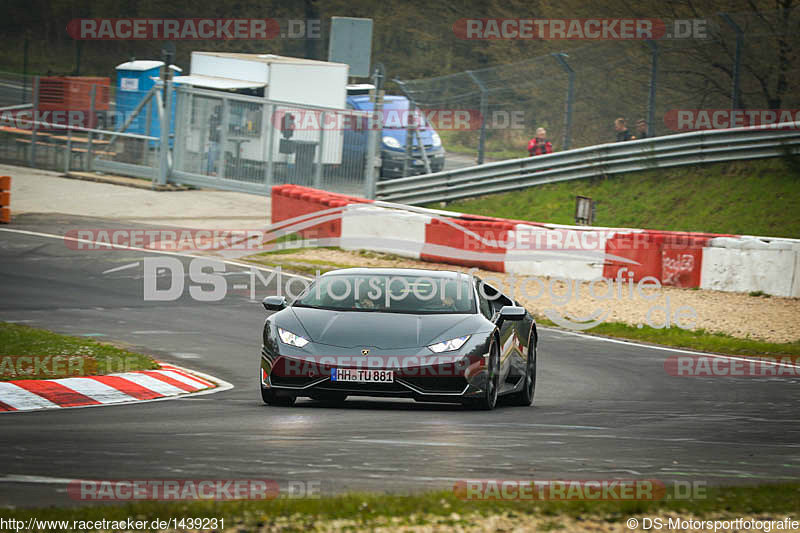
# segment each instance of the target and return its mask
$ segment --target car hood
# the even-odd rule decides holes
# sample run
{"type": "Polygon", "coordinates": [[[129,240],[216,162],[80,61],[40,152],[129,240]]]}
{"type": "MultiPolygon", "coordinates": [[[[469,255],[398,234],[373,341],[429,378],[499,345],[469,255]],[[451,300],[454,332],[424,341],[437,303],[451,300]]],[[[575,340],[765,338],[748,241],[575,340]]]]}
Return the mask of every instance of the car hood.
{"type": "Polygon", "coordinates": [[[347,348],[370,346],[382,349],[394,349],[426,346],[440,341],[474,333],[485,328],[482,316],[473,314],[442,314],[420,315],[394,313],[350,311],[345,312],[317,309],[291,307],[291,311],[311,340],[316,343],[347,348]]]}

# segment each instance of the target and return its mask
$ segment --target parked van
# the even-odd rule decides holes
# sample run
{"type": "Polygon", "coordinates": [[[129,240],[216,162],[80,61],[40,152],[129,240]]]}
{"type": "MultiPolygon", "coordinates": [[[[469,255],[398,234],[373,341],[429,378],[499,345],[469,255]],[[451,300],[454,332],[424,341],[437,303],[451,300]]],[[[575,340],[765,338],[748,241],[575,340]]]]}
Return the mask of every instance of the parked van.
{"type": "MultiPolygon", "coordinates": [[[[408,120],[409,100],[403,96],[386,95],[384,99],[383,109],[384,125],[381,135],[381,165],[380,178],[387,179],[402,177],[406,151],[406,139],[408,135],[408,120]]],[[[444,169],[445,154],[440,136],[425,120],[421,113],[417,115],[419,123],[419,133],[432,172],[438,172],[444,169]]],[[[350,129],[345,132],[343,158],[351,160],[364,160],[367,146],[368,130],[364,129],[350,129]]],[[[346,103],[348,109],[364,111],[372,111],[374,108],[369,95],[372,85],[349,85],[346,103]]],[[[412,144],[411,159],[408,166],[408,175],[425,174],[424,159],[416,135],[412,135],[412,144]]]]}

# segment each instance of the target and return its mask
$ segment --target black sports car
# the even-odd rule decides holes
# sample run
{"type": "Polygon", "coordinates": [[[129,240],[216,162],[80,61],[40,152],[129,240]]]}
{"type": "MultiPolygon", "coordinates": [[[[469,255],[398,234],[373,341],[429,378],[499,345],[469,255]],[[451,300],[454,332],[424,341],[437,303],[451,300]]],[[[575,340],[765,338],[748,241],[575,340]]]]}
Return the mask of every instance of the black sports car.
{"type": "Polygon", "coordinates": [[[336,270],[320,276],[290,305],[280,295],[264,298],[263,305],[269,311],[278,311],[267,318],[264,326],[260,374],[261,395],[264,402],[273,405],[293,405],[298,396],[329,402],[341,402],[351,395],[413,398],[418,401],[459,402],[475,408],[493,409],[500,395],[514,405],[531,405],[535,391],[537,334],[535,322],[529,313],[515,301],[476,277],[457,272],[408,269],[365,269],[336,270]]]}

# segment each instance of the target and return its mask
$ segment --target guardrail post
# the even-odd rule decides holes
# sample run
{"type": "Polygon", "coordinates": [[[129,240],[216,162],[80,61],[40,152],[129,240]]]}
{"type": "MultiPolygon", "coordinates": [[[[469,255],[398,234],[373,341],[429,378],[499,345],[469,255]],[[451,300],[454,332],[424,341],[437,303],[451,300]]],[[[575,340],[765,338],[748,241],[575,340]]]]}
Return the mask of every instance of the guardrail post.
{"type": "Polygon", "coordinates": [[[93,161],[93,133],[91,130],[96,127],[95,112],[96,114],[96,85],[93,84],[90,91],[90,100],[89,121],[88,125],[90,129],[88,133],[87,154],[87,171],[92,172],[94,168],[93,161]]]}
{"type": "Polygon", "coordinates": [[[648,127],[647,131],[648,137],[653,137],[655,134],[655,105],[657,85],[658,60],[659,54],[659,48],[656,42],[652,40],[645,40],[646,43],[651,51],[651,70],[648,100],[648,127]]]}
{"type": "Polygon", "coordinates": [[[483,164],[485,155],[486,122],[486,116],[488,112],[488,91],[485,85],[471,70],[466,70],[467,73],[473,81],[479,88],[481,92],[480,103],[481,125],[479,141],[477,164],[483,164]]]}
{"type": "Polygon", "coordinates": [[[569,57],[566,53],[560,52],[551,54],[565,71],[568,76],[568,83],[565,107],[565,125],[563,149],[568,150],[571,144],[572,108],[573,109],[574,90],[575,72],[565,60],[564,58],[569,57]]]}
{"type": "Polygon", "coordinates": [[[740,95],[740,80],[741,58],[743,43],[743,32],[739,25],[735,23],[731,17],[726,13],[720,13],[720,17],[732,28],[736,35],[736,40],[734,60],[732,70],[731,110],[735,110],[741,108],[740,95]]]}

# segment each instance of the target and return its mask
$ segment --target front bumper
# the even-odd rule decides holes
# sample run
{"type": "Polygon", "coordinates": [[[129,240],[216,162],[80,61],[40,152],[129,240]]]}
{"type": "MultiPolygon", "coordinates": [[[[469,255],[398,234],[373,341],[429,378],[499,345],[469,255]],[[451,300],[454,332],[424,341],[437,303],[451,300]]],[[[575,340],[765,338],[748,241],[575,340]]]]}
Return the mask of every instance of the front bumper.
{"type": "MultiPolygon", "coordinates": [[[[404,162],[406,157],[405,151],[384,150],[382,152],[382,158],[381,175],[384,177],[401,177],[403,173],[404,162]]],[[[432,172],[439,172],[444,168],[445,156],[444,150],[440,148],[428,150],[426,147],[426,152],[432,172]]],[[[408,169],[408,175],[416,175],[425,173],[424,159],[420,150],[417,148],[412,151],[412,158],[409,162],[408,169]]]]}
{"type": "Polygon", "coordinates": [[[393,355],[379,352],[365,356],[348,354],[322,357],[302,354],[281,355],[273,358],[267,353],[262,354],[261,369],[261,386],[297,396],[308,396],[331,392],[355,396],[402,397],[430,401],[458,401],[481,394],[487,381],[486,354],[476,352],[467,354],[447,355],[393,355]],[[395,380],[390,383],[360,383],[331,380],[331,371],[338,368],[344,369],[393,370],[395,380]]]}

